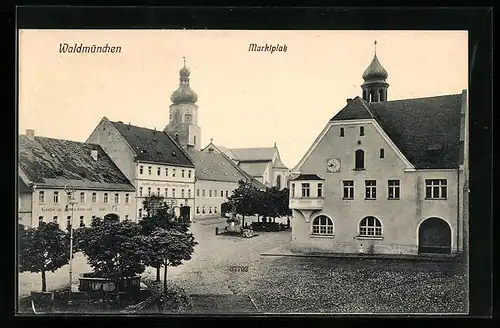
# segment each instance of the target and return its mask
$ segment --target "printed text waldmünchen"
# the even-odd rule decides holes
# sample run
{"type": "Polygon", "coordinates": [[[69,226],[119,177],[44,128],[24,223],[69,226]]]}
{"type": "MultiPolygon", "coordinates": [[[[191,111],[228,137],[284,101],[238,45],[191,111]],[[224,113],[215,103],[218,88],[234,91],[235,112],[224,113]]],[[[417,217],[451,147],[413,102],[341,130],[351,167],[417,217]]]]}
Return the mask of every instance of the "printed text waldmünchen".
{"type": "Polygon", "coordinates": [[[84,45],[83,43],[71,45],[67,43],[60,43],[59,53],[121,53],[121,46],[111,46],[107,43],[99,46],[94,44],[90,45],[84,45]]]}

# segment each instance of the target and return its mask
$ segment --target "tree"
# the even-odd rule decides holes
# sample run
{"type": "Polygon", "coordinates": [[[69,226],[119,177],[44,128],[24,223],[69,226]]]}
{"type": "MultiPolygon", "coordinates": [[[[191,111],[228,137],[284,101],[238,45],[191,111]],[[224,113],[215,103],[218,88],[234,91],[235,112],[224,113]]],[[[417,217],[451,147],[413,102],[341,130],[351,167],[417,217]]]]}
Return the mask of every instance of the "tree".
{"type": "Polygon", "coordinates": [[[69,263],[69,239],[67,233],[61,230],[57,223],[42,223],[36,228],[29,228],[25,230],[21,236],[20,245],[19,263],[21,272],[29,271],[36,273],[41,272],[42,278],[42,292],[46,292],[46,271],[52,272],[69,263]]]}
{"type": "Polygon", "coordinates": [[[288,217],[292,215],[292,211],[289,207],[289,200],[290,190],[287,188],[285,188],[280,191],[281,195],[280,196],[280,215],[282,216],[286,216],[288,217]]]}
{"type": "MultiPolygon", "coordinates": [[[[156,228],[160,228],[168,230],[173,229],[185,233],[187,232],[190,226],[189,221],[179,220],[175,218],[171,208],[162,196],[154,195],[146,198],[143,202],[143,207],[146,213],[146,217],[142,218],[139,222],[142,235],[146,236],[150,236],[156,228]]],[[[146,265],[151,266],[156,268],[156,281],[160,281],[160,270],[163,263],[163,258],[151,256],[146,264],[146,265]]]]}
{"type": "Polygon", "coordinates": [[[88,259],[89,265],[93,268],[95,276],[100,277],[109,278],[116,283],[117,288],[119,288],[119,278],[132,276],[144,272],[145,268],[144,261],[147,250],[144,242],[143,237],[140,233],[141,227],[137,224],[128,220],[120,222],[119,219],[111,217],[103,219],[95,217],[92,221],[90,227],[83,227],[76,229],[75,239],[76,239],[75,247],[77,251],[82,251],[88,259]]]}
{"type": "Polygon", "coordinates": [[[167,293],[167,270],[168,266],[174,267],[182,264],[182,260],[190,260],[195,247],[198,243],[194,240],[194,236],[190,233],[186,232],[182,232],[175,229],[170,229],[156,228],[151,234],[143,239],[148,253],[146,257],[150,257],[147,262],[161,263],[164,267],[164,293],[167,293]]]}
{"type": "Polygon", "coordinates": [[[229,198],[229,202],[234,206],[235,213],[239,214],[243,216],[242,225],[244,227],[244,220],[245,216],[249,216],[253,215],[258,212],[258,207],[260,199],[259,195],[259,191],[251,182],[240,180],[238,188],[234,190],[232,195],[229,198]]]}

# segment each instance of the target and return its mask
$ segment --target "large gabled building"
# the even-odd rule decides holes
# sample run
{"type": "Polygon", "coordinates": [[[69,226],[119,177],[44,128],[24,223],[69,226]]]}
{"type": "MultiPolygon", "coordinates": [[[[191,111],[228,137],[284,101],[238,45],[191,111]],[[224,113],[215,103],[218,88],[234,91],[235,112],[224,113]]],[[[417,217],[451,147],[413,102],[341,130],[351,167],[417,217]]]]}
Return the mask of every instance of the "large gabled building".
{"type": "Polygon", "coordinates": [[[57,222],[63,230],[71,221],[75,225],[89,225],[93,217],[117,216],[121,219],[135,220],[135,188],[99,145],[59,139],[35,136],[33,130],[27,130],[26,135],[19,135],[19,150],[18,173],[19,177],[18,190],[20,198],[19,217],[22,224],[29,227],[37,227],[40,222],[57,222]],[[69,201],[72,197],[75,201],[73,207],[69,201]],[[73,190],[70,194],[66,192],[73,190]]]}
{"type": "Polygon", "coordinates": [[[290,207],[293,211],[292,250],[302,252],[364,253],[387,254],[461,253],[467,246],[468,202],[468,115],[466,90],[456,94],[413,99],[388,100],[387,73],[376,56],[363,75],[362,96],[347,100],[347,105],[330,120],[293,171],[290,195],[290,207]]]}

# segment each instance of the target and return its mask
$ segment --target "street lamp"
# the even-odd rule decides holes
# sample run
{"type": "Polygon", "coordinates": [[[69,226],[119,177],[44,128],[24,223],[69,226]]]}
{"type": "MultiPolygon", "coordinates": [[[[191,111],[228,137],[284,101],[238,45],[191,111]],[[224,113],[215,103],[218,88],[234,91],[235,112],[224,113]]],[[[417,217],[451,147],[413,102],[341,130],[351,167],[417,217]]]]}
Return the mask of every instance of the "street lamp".
{"type": "Polygon", "coordinates": [[[68,304],[72,303],[71,297],[72,287],[72,273],[73,251],[73,223],[74,205],[76,201],[74,197],[74,188],[70,185],[69,184],[65,186],[65,191],[67,195],[67,203],[66,210],[68,209],[68,205],[71,205],[71,210],[70,233],[70,244],[69,267],[69,287],[68,300],[68,304]]]}

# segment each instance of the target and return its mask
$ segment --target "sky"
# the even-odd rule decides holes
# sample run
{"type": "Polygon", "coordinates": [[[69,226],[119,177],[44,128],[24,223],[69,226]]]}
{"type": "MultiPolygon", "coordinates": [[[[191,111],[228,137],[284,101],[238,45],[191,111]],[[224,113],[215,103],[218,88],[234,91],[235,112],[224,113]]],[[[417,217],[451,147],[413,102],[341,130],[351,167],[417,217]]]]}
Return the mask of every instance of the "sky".
{"type": "Polygon", "coordinates": [[[184,56],[191,73],[190,86],[198,95],[199,119],[202,147],[210,142],[230,148],[269,147],[276,143],[283,161],[290,169],[296,165],[331,118],[346,105],[346,99],[361,96],[362,74],[373,58],[375,39],[377,56],[388,73],[388,100],[423,97],[459,93],[468,86],[468,36],[466,31],[302,31],[196,30],[19,30],[19,133],[24,135],[26,129],[35,129],[35,135],[85,142],[102,117],[138,126],[163,130],[169,121],[170,94],[177,89],[184,56]],[[72,54],[59,52],[60,43],[75,44],[121,46],[121,53],[72,54]],[[287,45],[287,52],[248,52],[250,43],[287,45]]]}

